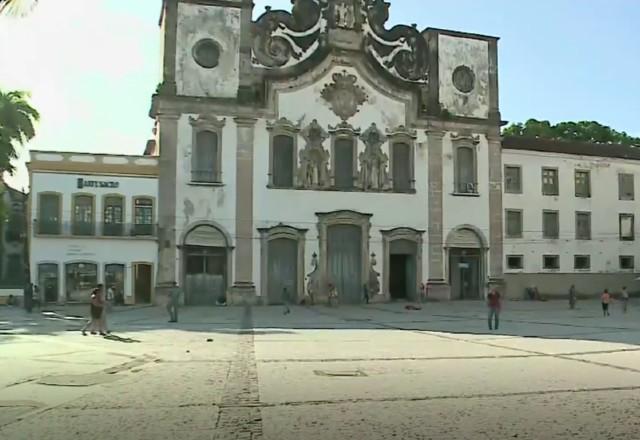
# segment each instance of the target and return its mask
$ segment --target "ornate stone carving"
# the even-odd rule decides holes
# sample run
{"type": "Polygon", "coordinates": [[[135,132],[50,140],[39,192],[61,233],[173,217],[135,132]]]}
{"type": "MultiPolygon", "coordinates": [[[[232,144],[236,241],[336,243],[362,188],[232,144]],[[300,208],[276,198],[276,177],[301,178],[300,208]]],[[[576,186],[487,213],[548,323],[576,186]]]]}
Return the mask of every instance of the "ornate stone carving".
{"type": "Polygon", "coordinates": [[[270,68],[283,67],[293,59],[298,60],[305,58],[318,47],[321,33],[322,12],[328,5],[320,4],[314,0],[292,0],[293,6],[291,13],[279,10],[272,11],[270,7],[266,7],[266,12],[252,24],[252,44],[254,63],[270,68]]]}
{"type": "Polygon", "coordinates": [[[375,269],[376,264],[377,266],[376,254],[372,252],[369,267],[370,265],[368,280],[368,286],[370,295],[372,296],[381,294],[380,284],[379,279],[380,275],[375,269]]]}
{"type": "Polygon", "coordinates": [[[321,93],[322,98],[329,103],[333,112],[345,122],[359,111],[359,107],[367,101],[368,97],[364,89],[357,84],[357,77],[345,71],[332,74],[333,82],[325,86],[321,93]]]}
{"type": "Polygon", "coordinates": [[[328,164],[330,157],[328,152],[324,149],[323,144],[329,136],[327,132],[318,124],[317,120],[314,119],[311,124],[304,129],[301,133],[306,142],[306,146],[300,153],[299,183],[304,188],[324,188],[328,186],[329,182],[328,164]]]}
{"type": "Polygon", "coordinates": [[[367,12],[368,26],[366,30],[367,37],[365,46],[367,51],[373,58],[378,63],[393,75],[403,80],[418,83],[427,83],[428,53],[426,41],[422,34],[417,30],[415,26],[397,25],[387,31],[384,27],[389,18],[389,3],[383,0],[367,0],[367,12]]]}
{"type": "Polygon", "coordinates": [[[361,0],[336,0],[330,3],[329,16],[328,22],[330,27],[353,30],[360,30],[362,23],[364,20],[361,0]]]}
{"type": "Polygon", "coordinates": [[[365,151],[359,155],[360,167],[360,174],[359,183],[363,190],[385,190],[390,188],[390,184],[387,169],[389,160],[387,155],[382,151],[381,146],[385,143],[387,138],[378,128],[374,122],[359,138],[365,143],[365,151]]]}
{"type": "Polygon", "coordinates": [[[296,124],[286,118],[283,117],[273,122],[267,121],[266,125],[268,131],[283,131],[291,133],[296,133],[300,131],[300,122],[296,124]]]}

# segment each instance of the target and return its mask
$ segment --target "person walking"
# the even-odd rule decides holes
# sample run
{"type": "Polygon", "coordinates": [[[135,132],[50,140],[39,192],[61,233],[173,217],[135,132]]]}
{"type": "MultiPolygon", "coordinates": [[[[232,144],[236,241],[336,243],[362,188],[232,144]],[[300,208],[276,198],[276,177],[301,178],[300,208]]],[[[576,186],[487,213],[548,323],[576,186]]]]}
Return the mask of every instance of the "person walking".
{"type": "Polygon", "coordinates": [[[90,309],[90,318],[83,327],[81,331],[83,336],[87,336],[85,335],[88,328],[90,332],[93,336],[100,330],[101,332],[101,322],[103,311],[104,305],[98,288],[97,287],[93,289],[91,296],[90,309]]]}
{"type": "Polygon", "coordinates": [[[338,293],[336,287],[331,282],[328,287],[329,287],[329,293],[328,297],[329,301],[329,305],[330,307],[337,306],[338,297],[338,293]]]}
{"type": "Polygon", "coordinates": [[[575,309],[576,302],[577,298],[577,294],[576,292],[575,285],[571,285],[570,289],[569,290],[569,301],[570,309],[575,309]]]}
{"type": "Polygon", "coordinates": [[[98,284],[97,288],[99,297],[102,304],[102,313],[99,322],[99,333],[103,336],[112,332],[108,330],[108,325],[107,316],[109,309],[108,310],[109,305],[107,300],[107,296],[103,284],[98,284]]]}
{"type": "Polygon", "coordinates": [[[287,287],[284,287],[282,293],[282,300],[284,304],[284,310],[282,314],[287,315],[291,313],[290,306],[290,302],[289,293],[287,287]]]}
{"type": "Polygon", "coordinates": [[[609,305],[611,301],[611,296],[606,288],[601,296],[602,309],[603,311],[603,316],[610,316],[609,309],[609,305]]]}
{"type": "Polygon", "coordinates": [[[29,281],[25,286],[23,290],[23,295],[24,307],[27,312],[28,313],[32,313],[33,305],[33,284],[29,281]]]}
{"type": "Polygon", "coordinates": [[[494,288],[489,292],[487,299],[487,304],[489,309],[488,320],[489,330],[498,330],[499,326],[499,317],[501,309],[501,296],[499,292],[494,288]],[[495,323],[492,326],[492,320],[495,323]]]}
{"type": "Polygon", "coordinates": [[[167,310],[169,314],[170,318],[169,323],[178,323],[178,310],[181,291],[178,286],[177,282],[173,282],[173,284],[170,290],[167,305],[167,310]]]}
{"type": "Polygon", "coordinates": [[[627,313],[628,308],[629,296],[626,286],[623,286],[622,289],[621,294],[623,309],[623,313],[627,313]]]}
{"type": "Polygon", "coordinates": [[[115,299],[115,295],[114,291],[113,286],[109,286],[107,289],[106,296],[106,301],[105,306],[106,304],[106,310],[110,313],[112,309],[114,304],[115,299]]]}
{"type": "Polygon", "coordinates": [[[364,299],[366,304],[369,304],[370,301],[369,290],[367,283],[364,283],[363,285],[363,289],[364,299]]]}

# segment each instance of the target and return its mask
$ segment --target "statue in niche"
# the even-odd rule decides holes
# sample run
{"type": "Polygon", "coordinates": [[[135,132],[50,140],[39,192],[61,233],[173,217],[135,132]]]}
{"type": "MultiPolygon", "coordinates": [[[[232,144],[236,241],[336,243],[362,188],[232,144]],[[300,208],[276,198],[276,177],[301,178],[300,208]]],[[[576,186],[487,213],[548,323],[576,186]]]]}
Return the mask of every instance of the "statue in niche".
{"type": "Polygon", "coordinates": [[[386,190],[390,187],[387,169],[389,160],[387,155],[382,151],[381,147],[386,141],[386,137],[378,128],[374,122],[359,138],[365,143],[365,151],[359,155],[360,167],[360,183],[364,191],[371,190],[386,190]]]}
{"type": "Polygon", "coordinates": [[[377,265],[376,254],[372,252],[371,256],[368,285],[370,295],[373,296],[381,294],[379,278],[380,274],[375,270],[375,266],[377,265]]]}
{"type": "Polygon", "coordinates": [[[355,16],[354,5],[352,0],[344,0],[340,2],[336,2],[334,9],[334,18],[336,27],[340,28],[349,29],[353,29],[355,26],[355,16]]]}
{"type": "Polygon", "coordinates": [[[306,142],[306,146],[300,153],[300,163],[299,176],[301,184],[303,188],[324,188],[329,184],[328,173],[329,153],[324,149],[323,144],[329,136],[327,132],[318,124],[317,120],[313,120],[311,124],[304,129],[301,133],[306,142]]]}

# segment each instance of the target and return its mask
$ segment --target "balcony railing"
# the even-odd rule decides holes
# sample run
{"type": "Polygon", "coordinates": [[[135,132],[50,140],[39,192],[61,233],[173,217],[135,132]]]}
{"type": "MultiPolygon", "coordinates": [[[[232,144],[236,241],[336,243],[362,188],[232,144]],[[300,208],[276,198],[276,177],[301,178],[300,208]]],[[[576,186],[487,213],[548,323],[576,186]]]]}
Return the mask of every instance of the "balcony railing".
{"type": "Polygon", "coordinates": [[[209,170],[192,170],[191,175],[191,179],[193,183],[203,183],[212,184],[221,183],[221,173],[209,170]]]}
{"type": "Polygon", "coordinates": [[[113,223],[58,222],[40,222],[36,219],[34,222],[34,234],[42,236],[88,237],[112,237],[116,238],[120,237],[124,238],[133,237],[157,237],[157,225],[153,224],[113,223]]]}

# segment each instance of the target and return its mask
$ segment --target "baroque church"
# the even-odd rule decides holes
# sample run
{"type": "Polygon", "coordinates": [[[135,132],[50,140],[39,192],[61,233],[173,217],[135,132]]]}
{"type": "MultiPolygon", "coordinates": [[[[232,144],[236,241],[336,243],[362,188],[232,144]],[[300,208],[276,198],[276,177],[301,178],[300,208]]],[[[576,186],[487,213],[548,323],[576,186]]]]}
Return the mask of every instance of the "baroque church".
{"type": "Polygon", "coordinates": [[[388,24],[390,3],[380,0],[294,0],[290,11],[267,9],[259,15],[250,0],[165,0],[161,17],[163,78],[152,100],[151,117],[155,119],[160,161],[158,194],[159,252],[156,284],[159,292],[176,282],[184,288],[186,304],[244,303],[279,304],[286,298],[295,303],[308,296],[323,303],[334,286],[342,303],[362,303],[365,290],[373,302],[417,299],[424,284],[431,299],[478,299],[503,282],[501,121],[498,94],[497,38],[448,30],[388,24]]]}

